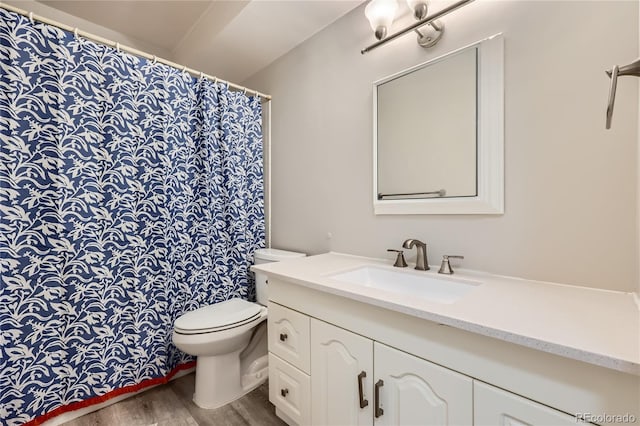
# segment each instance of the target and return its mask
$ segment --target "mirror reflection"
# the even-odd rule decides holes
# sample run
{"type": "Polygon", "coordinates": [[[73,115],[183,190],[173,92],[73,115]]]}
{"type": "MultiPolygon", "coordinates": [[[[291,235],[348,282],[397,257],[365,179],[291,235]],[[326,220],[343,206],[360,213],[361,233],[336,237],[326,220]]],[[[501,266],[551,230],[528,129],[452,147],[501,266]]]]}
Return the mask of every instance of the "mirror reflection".
{"type": "Polygon", "coordinates": [[[478,46],[472,47],[408,70],[376,84],[377,134],[377,191],[379,200],[463,197],[474,197],[478,194],[477,171],[477,78],[478,46]]]}

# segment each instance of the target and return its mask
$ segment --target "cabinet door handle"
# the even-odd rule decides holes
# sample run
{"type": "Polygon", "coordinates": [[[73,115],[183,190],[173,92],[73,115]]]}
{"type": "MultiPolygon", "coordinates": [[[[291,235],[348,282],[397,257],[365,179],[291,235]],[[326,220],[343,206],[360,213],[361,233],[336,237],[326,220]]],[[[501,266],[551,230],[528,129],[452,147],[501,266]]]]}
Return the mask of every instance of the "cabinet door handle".
{"type": "Polygon", "coordinates": [[[357,377],[358,385],[359,399],[360,409],[364,408],[368,406],[368,400],[364,398],[363,391],[363,380],[366,376],[366,372],[362,371],[357,377]]]}
{"type": "Polygon", "coordinates": [[[384,384],[383,380],[380,379],[374,386],[374,400],[375,408],[374,412],[375,418],[378,418],[384,414],[384,412],[382,408],[380,408],[380,397],[379,395],[380,389],[384,384]]]}
{"type": "Polygon", "coordinates": [[[287,340],[288,336],[286,333],[280,333],[279,337],[280,341],[284,342],[285,341],[287,340]]]}
{"type": "Polygon", "coordinates": [[[288,395],[289,391],[287,388],[283,388],[285,389],[281,389],[281,395],[282,397],[286,397],[288,395]]]}

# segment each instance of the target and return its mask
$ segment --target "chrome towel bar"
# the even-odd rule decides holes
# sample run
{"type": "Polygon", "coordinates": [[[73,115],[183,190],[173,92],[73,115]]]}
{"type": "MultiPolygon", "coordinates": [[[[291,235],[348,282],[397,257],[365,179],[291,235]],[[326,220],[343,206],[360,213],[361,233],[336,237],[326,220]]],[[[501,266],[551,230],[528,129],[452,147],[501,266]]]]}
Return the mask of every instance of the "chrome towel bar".
{"type": "Polygon", "coordinates": [[[378,193],[377,196],[378,200],[381,200],[385,198],[392,197],[405,196],[428,195],[437,195],[438,197],[442,197],[446,195],[446,191],[445,189],[441,189],[437,191],[425,192],[403,193],[398,193],[388,194],[378,193]]]}
{"type": "Polygon", "coordinates": [[[634,62],[621,67],[616,65],[610,70],[606,71],[606,73],[611,79],[608,103],[606,114],[606,129],[610,129],[612,120],[617,86],[617,80],[618,76],[633,76],[640,77],[640,58],[634,62]]]}

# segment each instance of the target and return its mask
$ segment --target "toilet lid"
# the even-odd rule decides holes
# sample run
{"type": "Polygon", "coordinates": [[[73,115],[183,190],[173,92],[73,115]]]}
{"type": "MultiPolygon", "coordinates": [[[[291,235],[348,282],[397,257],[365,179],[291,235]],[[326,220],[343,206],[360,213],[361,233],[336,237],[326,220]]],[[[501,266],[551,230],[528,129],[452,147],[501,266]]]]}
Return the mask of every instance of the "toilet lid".
{"type": "Polygon", "coordinates": [[[176,319],[174,326],[175,331],[185,334],[194,334],[221,331],[236,327],[247,323],[259,317],[261,313],[262,309],[261,305],[249,302],[236,298],[200,308],[196,310],[188,312],[176,319]]]}

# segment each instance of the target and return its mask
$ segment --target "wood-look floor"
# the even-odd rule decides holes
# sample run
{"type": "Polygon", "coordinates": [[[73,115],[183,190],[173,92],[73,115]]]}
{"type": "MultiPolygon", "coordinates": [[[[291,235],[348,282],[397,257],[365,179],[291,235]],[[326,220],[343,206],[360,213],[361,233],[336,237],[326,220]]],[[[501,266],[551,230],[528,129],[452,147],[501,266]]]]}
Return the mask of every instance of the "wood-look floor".
{"type": "Polygon", "coordinates": [[[286,426],[275,414],[275,409],[268,399],[268,382],[241,398],[218,409],[212,410],[205,410],[195,405],[192,400],[195,380],[193,373],[159,386],[117,403],[63,424],[67,426],[179,426],[251,426],[256,425],[263,426],[286,426]]]}

